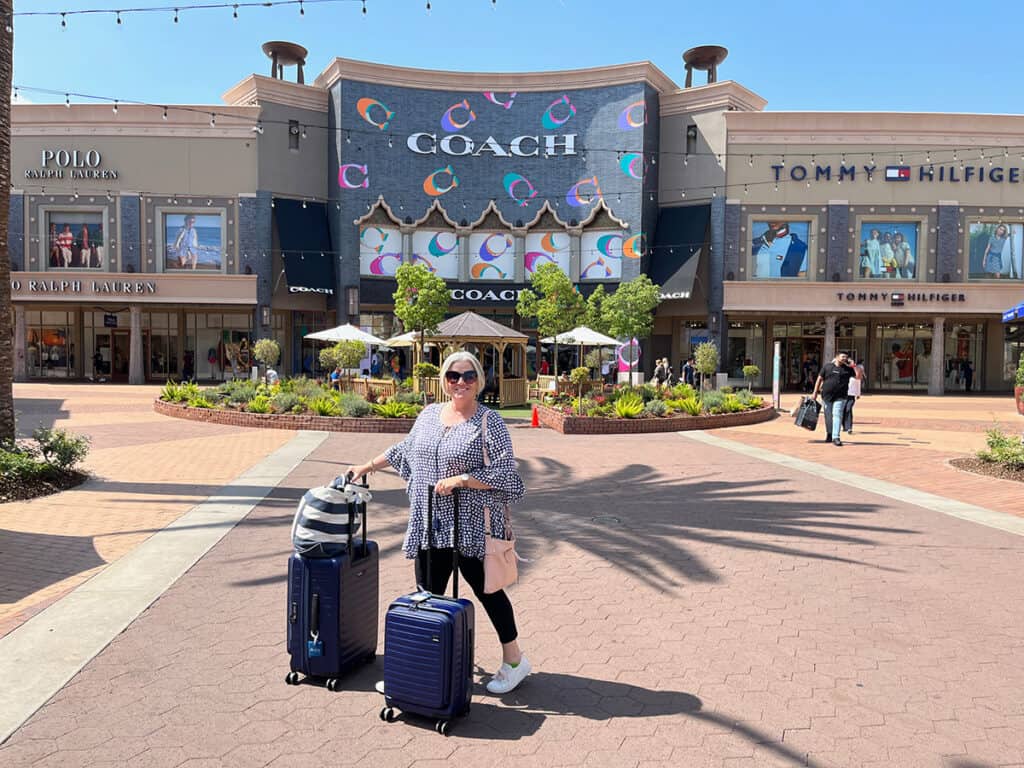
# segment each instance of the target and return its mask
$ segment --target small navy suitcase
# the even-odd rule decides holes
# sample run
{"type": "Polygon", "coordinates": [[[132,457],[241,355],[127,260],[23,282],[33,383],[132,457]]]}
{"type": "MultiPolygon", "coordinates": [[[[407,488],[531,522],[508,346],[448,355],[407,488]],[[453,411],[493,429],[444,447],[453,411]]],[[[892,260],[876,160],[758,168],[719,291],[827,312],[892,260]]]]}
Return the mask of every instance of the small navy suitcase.
{"type": "MultiPolygon", "coordinates": [[[[380,712],[380,718],[391,723],[395,718],[395,709],[436,720],[435,729],[443,735],[448,735],[451,720],[470,711],[473,680],[475,627],[474,605],[471,601],[458,598],[458,559],[459,523],[458,490],[453,495],[455,524],[453,540],[456,544],[453,556],[454,585],[452,598],[423,591],[401,596],[391,603],[385,616],[384,671],[385,705],[380,712]]],[[[433,526],[433,486],[428,489],[428,547],[433,526]]]]}
{"type": "Polygon", "coordinates": [[[377,543],[366,539],[366,503],[361,501],[350,504],[349,527],[351,531],[357,509],[362,515],[362,542],[354,546],[350,536],[346,552],[334,557],[306,557],[295,552],[289,560],[288,584],[287,648],[290,655],[291,672],[285,677],[288,684],[299,684],[299,673],[307,677],[324,679],[329,690],[338,690],[338,678],[358,666],[372,661],[376,657],[378,630],[379,577],[379,549],[377,543]]]}

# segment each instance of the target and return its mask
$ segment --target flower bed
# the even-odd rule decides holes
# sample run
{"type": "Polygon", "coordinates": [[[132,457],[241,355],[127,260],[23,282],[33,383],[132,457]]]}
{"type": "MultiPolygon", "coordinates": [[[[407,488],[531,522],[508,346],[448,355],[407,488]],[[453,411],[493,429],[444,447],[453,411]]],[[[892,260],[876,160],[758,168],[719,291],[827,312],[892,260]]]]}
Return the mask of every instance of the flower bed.
{"type": "Polygon", "coordinates": [[[422,408],[418,396],[406,391],[387,395],[368,387],[364,393],[336,391],[304,378],[282,381],[272,386],[248,381],[233,381],[205,390],[192,383],[167,383],[153,407],[157,412],[174,417],[229,425],[296,430],[303,429],[355,432],[408,432],[422,408]]]}
{"type": "Polygon", "coordinates": [[[542,424],[565,434],[608,434],[661,432],[734,426],[764,421],[773,417],[774,410],[764,404],[763,399],[745,390],[736,391],[730,389],[698,393],[686,383],[661,389],[648,384],[637,387],[617,386],[610,392],[577,398],[567,393],[545,395],[537,413],[542,424]]]}
{"type": "Polygon", "coordinates": [[[372,433],[408,433],[416,419],[409,418],[352,417],[336,416],[319,416],[312,414],[265,414],[240,411],[190,407],[185,404],[155,400],[153,409],[158,413],[172,417],[211,423],[270,429],[307,430],[372,433]]]}
{"type": "Polygon", "coordinates": [[[564,434],[628,434],[683,431],[741,426],[770,420],[776,416],[773,406],[765,405],[756,409],[736,413],[708,414],[698,416],[680,415],[640,417],[631,419],[578,416],[544,405],[537,405],[538,419],[541,425],[564,434]]]}

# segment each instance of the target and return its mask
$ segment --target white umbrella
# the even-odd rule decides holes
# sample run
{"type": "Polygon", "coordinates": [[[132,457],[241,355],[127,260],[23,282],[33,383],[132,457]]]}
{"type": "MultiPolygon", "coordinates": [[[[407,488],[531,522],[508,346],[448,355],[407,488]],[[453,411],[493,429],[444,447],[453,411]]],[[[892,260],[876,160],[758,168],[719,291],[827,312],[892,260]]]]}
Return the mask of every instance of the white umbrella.
{"type": "Polygon", "coordinates": [[[359,328],[351,324],[345,324],[326,330],[307,334],[304,338],[333,342],[347,341],[350,340],[360,341],[367,345],[384,346],[387,344],[385,341],[363,331],[359,328]]]}
{"type": "Polygon", "coordinates": [[[566,345],[599,346],[617,346],[621,343],[613,338],[600,333],[585,326],[580,326],[570,331],[564,332],[555,336],[541,339],[541,343],[554,343],[566,345]]]}

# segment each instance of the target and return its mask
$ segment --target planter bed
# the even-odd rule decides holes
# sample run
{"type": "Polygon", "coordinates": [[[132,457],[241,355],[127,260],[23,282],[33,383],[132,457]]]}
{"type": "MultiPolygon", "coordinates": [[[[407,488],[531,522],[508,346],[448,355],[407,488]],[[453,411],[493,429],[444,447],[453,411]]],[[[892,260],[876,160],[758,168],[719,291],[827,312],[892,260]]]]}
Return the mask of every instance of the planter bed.
{"type": "Polygon", "coordinates": [[[754,410],[733,413],[692,416],[642,417],[634,419],[591,417],[566,414],[548,406],[537,404],[539,424],[564,434],[630,434],[698,430],[740,426],[768,421],[776,417],[775,409],[769,404],[754,410]]]}
{"type": "Polygon", "coordinates": [[[320,416],[313,414],[261,414],[233,410],[193,408],[183,404],[166,402],[158,399],[154,401],[154,409],[157,413],[176,418],[236,426],[270,429],[305,430],[372,433],[408,433],[416,419],[404,418],[393,418],[389,419],[373,416],[359,418],[320,416]]]}

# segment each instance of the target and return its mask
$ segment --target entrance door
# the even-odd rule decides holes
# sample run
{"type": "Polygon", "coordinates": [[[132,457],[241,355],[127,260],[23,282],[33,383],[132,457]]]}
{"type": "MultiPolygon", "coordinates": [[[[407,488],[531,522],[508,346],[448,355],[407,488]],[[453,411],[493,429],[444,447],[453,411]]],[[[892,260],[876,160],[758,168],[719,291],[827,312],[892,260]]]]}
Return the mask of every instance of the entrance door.
{"type": "Polygon", "coordinates": [[[823,340],[815,338],[789,338],[784,340],[783,351],[783,385],[786,389],[808,392],[812,391],[816,378],[822,364],[823,340]]]}
{"type": "Polygon", "coordinates": [[[130,330],[119,331],[115,330],[112,334],[112,346],[110,368],[111,377],[113,381],[128,381],[129,375],[130,345],[130,330]]]}

